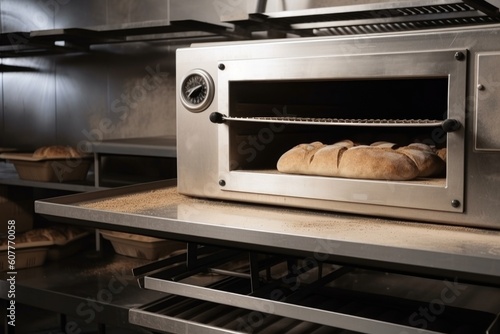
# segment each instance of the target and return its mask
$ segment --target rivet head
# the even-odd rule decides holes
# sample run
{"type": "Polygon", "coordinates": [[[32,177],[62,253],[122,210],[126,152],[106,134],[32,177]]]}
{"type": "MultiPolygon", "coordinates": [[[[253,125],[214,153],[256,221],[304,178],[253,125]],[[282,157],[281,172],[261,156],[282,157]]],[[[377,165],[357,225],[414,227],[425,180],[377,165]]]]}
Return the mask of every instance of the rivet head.
{"type": "Polygon", "coordinates": [[[454,56],[457,61],[461,61],[465,60],[465,54],[462,52],[456,52],[454,55],[454,56]]]}
{"type": "Polygon", "coordinates": [[[451,206],[455,208],[461,207],[460,206],[461,204],[459,200],[452,200],[451,202],[451,206]]]}
{"type": "Polygon", "coordinates": [[[477,87],[478,90],[483,91],[485,90],[485,88],[483,84],[478,84],[477,87]]]}
{"type": "Polygon", "coordinates": [[[218,66],[219,70],[225,70],[225,65],[222,63],[221,62],[218,66]]]}
{"type": "Polygon", "coordinates": [[[226,184],[225,180],[221,179],[222,180],[218,180],[220,181],[218,182],[221,187],[224,187],[226,184]]]}

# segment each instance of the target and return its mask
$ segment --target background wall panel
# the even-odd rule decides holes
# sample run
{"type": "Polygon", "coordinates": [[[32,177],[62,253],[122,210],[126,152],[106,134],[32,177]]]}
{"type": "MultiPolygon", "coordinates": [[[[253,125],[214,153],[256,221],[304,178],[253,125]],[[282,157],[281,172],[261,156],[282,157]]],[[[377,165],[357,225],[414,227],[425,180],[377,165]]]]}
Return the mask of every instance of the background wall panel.
{"type": "MultiPolygon", "coordinates": [[[[93,46],[89,50],[59,55],[49,55],[38,57],[13,57],[1,59],[2,64],[26,68],[18,71],[5,71],[1,72],[0,121],[0,147],[11,146],[30,150],[42,145],[57,144],[78,145],[86,141],[91,140],[168,135],[175,135],[175,50],[179,47],[188,46],[188,42],[174,44],[161,41],[149,42],[133,42],[93,46]]],[[[256,11],[258,1],[230,0],[6,0],[0,0],[0,32],[23,32],[59,28],[75,28],[115,26],[131,23],[193,19],[220,24],[219,17],[256,11]]],[[[268,0],[267,11],[293,10],[306,8],[359,3],[379,2],[383,0],[268,0]]],[[[15,34],[16,43],[23,43],[23,34],[15,34]]]]}

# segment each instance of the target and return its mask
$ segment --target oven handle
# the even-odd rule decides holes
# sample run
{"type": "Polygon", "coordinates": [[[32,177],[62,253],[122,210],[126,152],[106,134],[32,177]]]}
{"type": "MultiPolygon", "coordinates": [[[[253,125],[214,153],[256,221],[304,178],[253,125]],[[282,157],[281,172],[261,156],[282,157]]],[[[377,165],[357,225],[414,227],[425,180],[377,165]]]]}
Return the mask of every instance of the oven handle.
{"type": "Polygon", "coordinates": [[[462,125],[457,119],[436,120],[420,119],[398,120],[376,119],[343,119],[321,118],[286,117],[229,117],[218,112],[212,112],[209,117],[211,122],[217,124],[221,124],[228,121],[249,122],[278,123],[291,124],[314,125],[341,126],[369,126],[400,127],[441,127],[446,133],[458,131],[462,125]]]}

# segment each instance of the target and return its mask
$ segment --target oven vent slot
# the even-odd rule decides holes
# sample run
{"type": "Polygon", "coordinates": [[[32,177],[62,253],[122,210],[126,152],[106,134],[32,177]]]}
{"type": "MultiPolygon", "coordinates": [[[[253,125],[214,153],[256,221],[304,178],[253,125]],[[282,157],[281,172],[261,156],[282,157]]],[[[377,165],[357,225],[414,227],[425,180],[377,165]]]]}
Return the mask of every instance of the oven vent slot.
{"type": "Polygon", "coordinates": [[[261,13],[249,14],[247,19],[224,20],[227,22],[251,31],[271,30],[276,32],[291,33],[301,36],[322,35],[346,35],[401,31],[469,25],[495,23],[500,22],[499,9],[485,0],[421,0],[409,2],[396,1],[387,3],[380,3],[342,6],[270,13],[261,13]]]}
{"type": "Polygon", "coordinates": [[[466,18],[444,19],[436,20],[396,22],[389,24],[385,23],[366,25],[346,25],[334,27],[334,26],[326,28],[318,28],[313,30],[314,35],[321,36],[344,35],[366,34],[414,30],[439,28],[453,26],[487,24],[496,23],[500,22],[499,18],[485,17],[470,17],[466,18]]]}
{"type": "Polygon", "coordinates": [[[461,124],[459,121],[452,119],[440,120],[418,119],[349,119],[327,118],[284,117],[231,117],[215,112],[210,115],[210,120],[214,123],[223,123],[227,121],[246,122],[276,123],[283,124],[315,125],[338,126],[344,126],[397,127],[441,127],[447,132],[454,132],[461,128],[461,124]]]}

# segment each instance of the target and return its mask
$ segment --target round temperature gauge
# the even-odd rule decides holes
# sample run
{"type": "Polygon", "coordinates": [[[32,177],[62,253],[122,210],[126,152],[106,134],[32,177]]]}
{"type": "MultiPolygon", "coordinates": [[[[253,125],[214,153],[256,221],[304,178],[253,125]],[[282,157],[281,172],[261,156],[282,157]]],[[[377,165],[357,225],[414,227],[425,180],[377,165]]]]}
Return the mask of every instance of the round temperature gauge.
{"type": "Polygon", "coordinates": [[[193,112],[200,112],[206,109],[212,102],[214,95],[214,84],[212,79],[209,74],[204,71],[199,69],[195,69],[188,73],[188,75],[181,81],[180,93],[181,101],[185,108],[193,112]]]}

